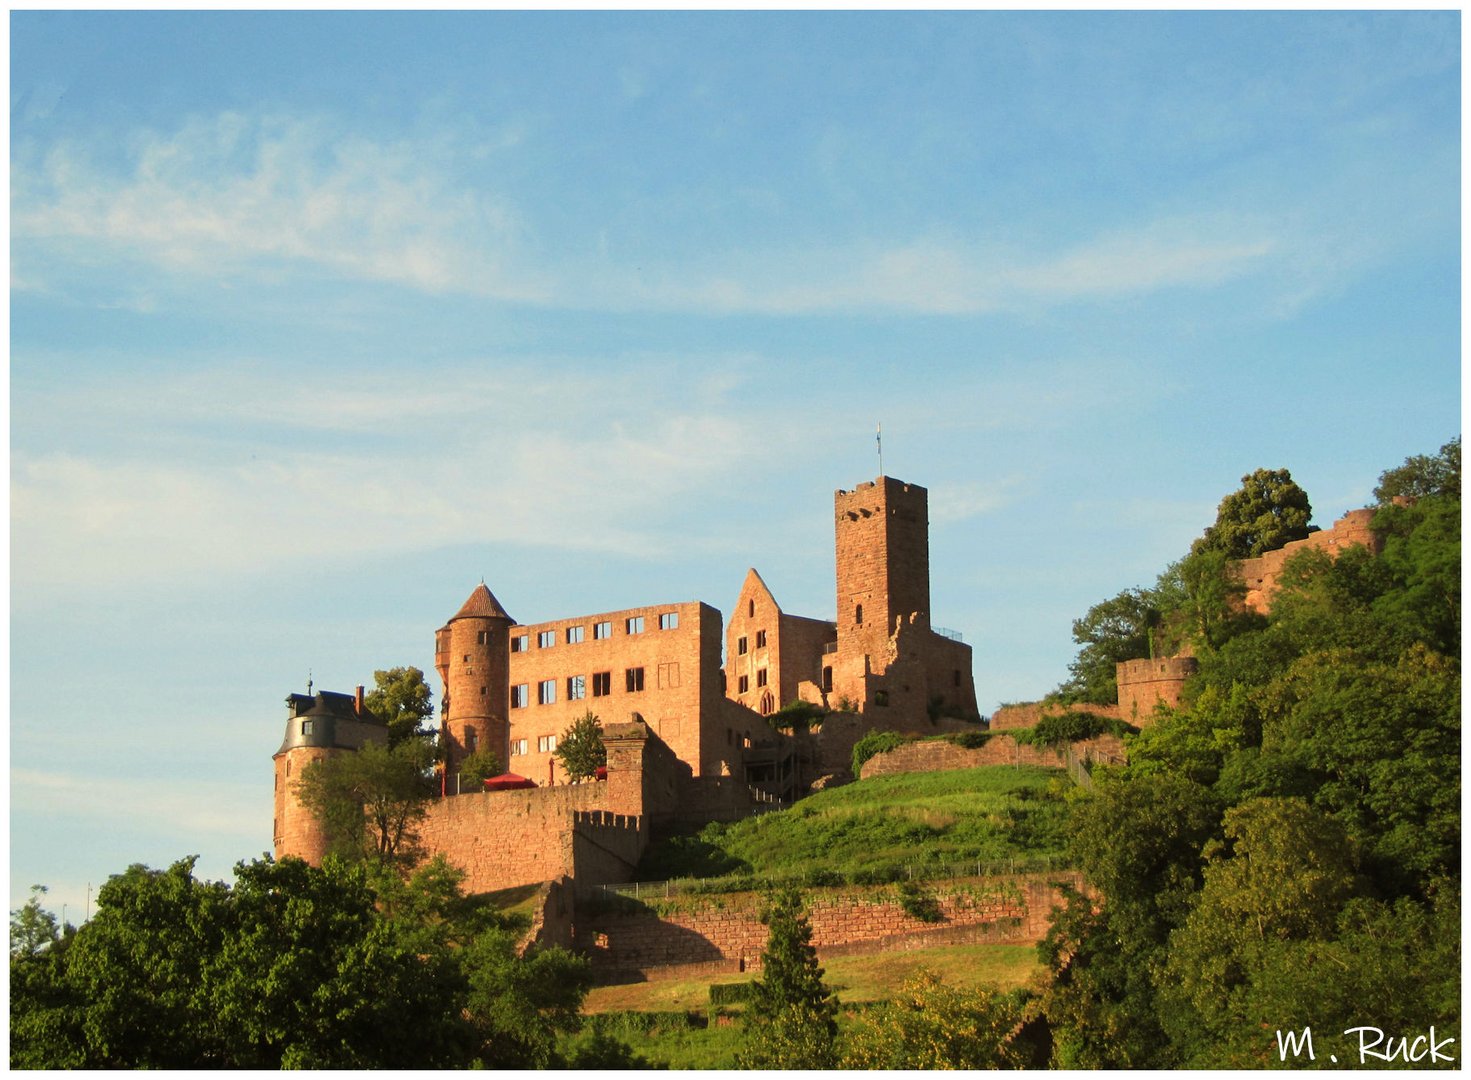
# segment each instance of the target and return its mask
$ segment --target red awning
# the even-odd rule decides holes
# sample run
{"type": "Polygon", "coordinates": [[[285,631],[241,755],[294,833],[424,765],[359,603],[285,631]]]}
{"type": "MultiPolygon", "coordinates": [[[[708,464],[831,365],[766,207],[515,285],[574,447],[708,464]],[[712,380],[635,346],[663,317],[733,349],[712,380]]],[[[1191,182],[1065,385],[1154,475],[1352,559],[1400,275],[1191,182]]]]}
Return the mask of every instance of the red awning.
{"type": "Polygon", "coordinates": [[[485,790],[489,791],[523,789],[533,788],[537,786],[534,781],[514,773],[507,773],[488,778],[483,781],[485,790]]]}

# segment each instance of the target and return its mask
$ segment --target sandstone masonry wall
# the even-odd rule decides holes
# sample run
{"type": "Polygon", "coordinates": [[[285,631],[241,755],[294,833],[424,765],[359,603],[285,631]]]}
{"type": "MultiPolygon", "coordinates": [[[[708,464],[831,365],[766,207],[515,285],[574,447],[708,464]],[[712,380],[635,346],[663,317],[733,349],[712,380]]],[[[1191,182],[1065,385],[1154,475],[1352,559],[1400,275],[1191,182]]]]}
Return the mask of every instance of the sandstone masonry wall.
{"type": "Polygon", "coordinates": [[[420,843],[430,852],[443,853],[452,864],[466,871],[465,889],[469,894],[543,882],[575,873],[572,839],[572,812],[600,809],[606,795],[607,781],[557,787],[466,794],[435,800],[420,830],[420,843]]]}
{"type": "Polygon", "coordinates": [[[1301,540],[1289,543],[1282,548],[1253,559],[1242,560],[1234,564],[1247,590],[1245,601],[1248,608],[1261,614],[1269,613],[1273,596],[1279,587],[1278,582],[1285,562],[1301,550],[1322,550],[1335,559],[1340,551],[1352,546],[1364,546],[1377,555],[1382,549],[1382,539],[1369,527],[1377,511],[1372,508],[1353,510],[1336,521],[1330,529],[1321,530],[1301,540]]]}
{"type": "MultiPolygon", "coordinates": [[[[903,911],[893,888],[879,887],[861,892],[816,890],[809,894],[809,916],[813,932],[812,943],[821,955],[880,952],[903,946],[916,947],[965,941],[1026,942],[1040,940],[1050,924],[1054,908],[1063,904],[1061,884],[1082,888],[1081,875],[1071,871],[1052,874],[1020,875],[1014,878],[935,882],[928,885],[943,917],[939,924],[921,922],[903,911]]],[[[762,898],[751,893],[720,897],[697,910],[670,913],[608,914],[578,918],[576,943],[589,951],[595,968],[606,974],[636,972],[650,978],[689,973],[693,964],[709,972],[758,970],[768,931],[759,920],[762,898]]]]}
{"type": "MultiPolygon", "coordinates": [[[[874,755],[862,767],[862,778],[902,773],[959,770],[992,765],[1031,765],[1060,768],[1066,767],[1066,760],[1060,750],[1017,743],[1012,737],[994,734],[981,748],[967,749],[945,740],[927,740],[907,743],[893,750],[874,755]]],[[[1107,759],[1123,759],[1124,753],[1122,741],[1115,736],[1104,735],[1071,744],[1080,756],[1097,755],[1107,759]]]]}

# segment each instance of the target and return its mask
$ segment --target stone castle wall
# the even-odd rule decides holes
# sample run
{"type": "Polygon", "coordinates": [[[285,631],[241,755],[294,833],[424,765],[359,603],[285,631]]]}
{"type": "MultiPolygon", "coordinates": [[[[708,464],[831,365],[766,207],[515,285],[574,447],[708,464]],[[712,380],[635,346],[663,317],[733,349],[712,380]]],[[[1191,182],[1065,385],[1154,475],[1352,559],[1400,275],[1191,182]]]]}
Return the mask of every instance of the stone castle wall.
{"type": "Polygon", "coordinates": [[[1304,539],[1291,542],[1279,549],[1256,558],[1241,560],[1233,564],[1246,587],[1245,605],[1250,609],[1264,615],[1269,613],[1272,599],[1279,586],[1280,575],[1287,560],[1303,550],[1320,550],[1335,558],[1345,548],[1361,545],[1376,555],[1382,550],[1382,539],[1370,528],[1377,509],[1367,508],[1351,511],[1336,521],[1331,528],[1312,533],[1304,539]]]}
{"type": "Polygon", "coordinates": [[[1173,708],[1179,705],[1185,681],[1196,673],[1199,663],[1194,657],[1183,656],[1158,659],[1138,659],[1117,664],[1118,707],[1123,719],[1137,726],[1146,726],[1151,722],[1157,705],[1163,704],[1173,708]]]}
{"type": "MultiPolygon", "coordinates": [[[[1081,874],[1070,872],[1024,875],[1013,878],[931,882],[926,889],[936,899],[942,920],[928,924],[905,912],[893,887],[812,891],[807,894],[813,944],[820,956],[972,941],[1033,942],[1045,935],[1055,908],[1063,904],[1062,884],[1082,888],[1081,874]]],[[[752,893],[701,900],[698,908],[667,913],[607,914],[578,918],[576,945],[587,949],[595,968],[605,973],[637,973],[647,977],[689,973],[691,964],[710,972],[758,970],[768,934],[759,917],[764,899],[752,893]]]]}
{"type": "MultiPolygon", "coordinates": [[[[943,739],[915,741],[873,756],[862,767],[862,778],[903,773],[959,770],[995,765],[1031,765],[1064,769],[1067,763],[1062,750],[1019,743],[1008,735],[993,735],[983,746],[970,750],[943,739]]],[[[1080,757],[1097,756],[1105,760],[1124,759],[1123,740],[1110,734],[1072,743],[1074,750],[1080,757]]]]}

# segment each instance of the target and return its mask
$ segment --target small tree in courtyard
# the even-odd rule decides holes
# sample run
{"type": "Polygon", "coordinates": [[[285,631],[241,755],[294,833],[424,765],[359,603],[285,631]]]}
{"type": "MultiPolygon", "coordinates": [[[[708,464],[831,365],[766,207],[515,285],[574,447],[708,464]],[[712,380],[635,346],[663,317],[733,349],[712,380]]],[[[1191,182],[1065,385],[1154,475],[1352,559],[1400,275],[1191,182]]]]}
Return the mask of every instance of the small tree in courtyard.
{"type": "Polygon", "coordinates": [[[761,919],[769,928],[768,942],[762,957],[762,977],[756,981],[748,1008],[744,1043],[736,1057],[741,1068],[774,1069],[831,1069],[837,1064],[835,1045],[837,1002],[822,981],[823,972],[811,943],[811,927],[805,913],[801,894],[791,887],[774,892],[761,919]]]}
{"type": "Polygon", "coordinates": [[[573,722],[560,736],[554,753],[571,779],[575,781],[594,776],[598,768],[606,765],[607,757],[599,718],[590,710],[573,722]]]}

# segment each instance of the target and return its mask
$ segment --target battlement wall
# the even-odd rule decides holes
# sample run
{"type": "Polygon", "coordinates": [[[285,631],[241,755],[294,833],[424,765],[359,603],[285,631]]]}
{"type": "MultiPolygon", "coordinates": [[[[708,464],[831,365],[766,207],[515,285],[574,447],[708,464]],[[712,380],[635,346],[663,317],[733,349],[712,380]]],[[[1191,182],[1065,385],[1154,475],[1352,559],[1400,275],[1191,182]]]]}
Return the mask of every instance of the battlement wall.
{"type": "Polygon", "coordinates": [[[1119,708],[1123,719],[1137,726],[1145,726],[1152,721],[1155,708],[1162,703],[1172,708],[1178,706],[1185,682],[1197,672],[1199,666],[1196,658],[1183,656],[1158,659],[1138,659],[1119,663],[1116,668],[1119,708]]]}
{"type": "Polygon", "coordinates": [[[647,818],[594,809],[594,811],[573,811],[571,845],[575,887],[579,892],[600,885],[630,881],[648,841],[647,818]]]}
{"type": "Polygon", "coordinates": [[[551,880],[576,873],[572,843],[574,812],[601,809],[607,797],[607,781],[555,787],[465,794],[435,800],[419,830],[420,845],[429,853],[442,853],[448,861],[466,872],[465,890],[471,893],[489,891],[551,880]]]}
{"type": "Polygon", "coordinates": [[[1373,508],[1352,510],[1336,521],[1330,529],[1320,530],[1301,540],[1291,542],[1279,549],[1254,558],[1233,562],[1233,570],[1246,587],[1245,603],[1248,609],[1264,615],[1270,612],[1272,598],[1279,587],[1280,575],[1287,560],[1303,550],[1320,550],[1335,559],[1341,551],[1354,546],[1363,546],[1376,555],[1382,551],[1383,540],[1370,528],[1377,510],[1373,508]]]}

